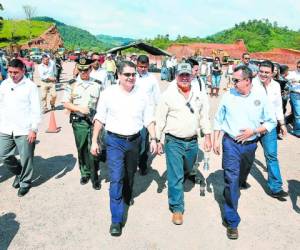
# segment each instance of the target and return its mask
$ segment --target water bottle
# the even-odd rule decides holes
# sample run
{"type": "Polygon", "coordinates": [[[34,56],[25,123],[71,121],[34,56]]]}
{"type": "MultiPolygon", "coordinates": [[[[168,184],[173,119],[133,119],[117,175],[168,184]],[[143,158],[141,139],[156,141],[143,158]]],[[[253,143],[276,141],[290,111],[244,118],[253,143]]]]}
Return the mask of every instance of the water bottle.
{"type": "Polygon", "coordinates": [[[206,156],[204,158],[204,163],[203,170],[208,171],[209,169],[209,158],[210,157],[206,156]]]}

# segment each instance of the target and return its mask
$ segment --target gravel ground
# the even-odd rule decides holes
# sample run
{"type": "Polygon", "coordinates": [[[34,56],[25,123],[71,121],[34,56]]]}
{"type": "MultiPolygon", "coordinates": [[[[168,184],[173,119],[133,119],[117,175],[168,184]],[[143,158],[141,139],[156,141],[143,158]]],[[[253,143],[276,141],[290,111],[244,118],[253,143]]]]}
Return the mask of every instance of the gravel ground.
{"type": "MultiPolygon", "coordinates": [[[[284,189],[289,191],[290,196],[283,202],[274,199],[267,195],[266,181],[267,175],[262,149],[258,147],[255,163],[248,180],[252,188],[242,192],[239,204],[239,210],[242,220],[239,227],[240,238],[235,241],[228,240],[226,236],[226,229],[222,226],[221,211],[223,184],[223,172],[221,168],[221,158],[210,154],[210,171],[203,171],[203,162],[200,162],[199,169],[207,180],[206,196],[200,197],[199,185],[194,185],[188,180],[185,184],[185,204],[184,225],[176,226],[171,223],[171,214],[168,210],[167,199],[167,191],[165,185],[165,174],[166,168],[164,156],[154,157],[148,176],[143,177],[136,173],[134,197],[135,202],[128,212],[128,218],[121,237],[115,239],[109,235],[110,217],[108,190],[109,186],[106,166],[101,164],[101,181],[102,187],[100,191],[94,191],[90,183],[84,186],[79,184],[80,176],[77,161],[76,149],[71,127],[68,121],[68,115],[59,105],[56,114],[56,121],[62,132],[55,134],[45,134],[49,120],[49,114],[43,115],[35,155],[35,169],[33,186],[28,195],[22,198],[17,197],[17,191],[12,187],[13,177],[4,167],[0,165],[0,249],[141,249],[294,249],[299,249],[300,239],[300,164],[300,140],[289,134],[284,141],[279,141],[279,158],[284,184],[284,189]]],[[[63,82],[71,76],[73,63],[64,63],[63,82]]],[[[215,98],[211,100],[211,113],[214,114],[219,99],[215,98]]],[[[163,90],[168,83],[162,82],[161,86],[163,90]]],[[[60,98],[63,91],[58,91],[60,98]]]]}

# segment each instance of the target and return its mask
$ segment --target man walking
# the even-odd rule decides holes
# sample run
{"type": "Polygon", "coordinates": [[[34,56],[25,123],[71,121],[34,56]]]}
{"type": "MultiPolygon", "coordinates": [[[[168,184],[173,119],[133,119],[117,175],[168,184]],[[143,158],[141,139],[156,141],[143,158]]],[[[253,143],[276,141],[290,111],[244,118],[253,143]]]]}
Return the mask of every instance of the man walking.
{"type": "MultiPolygon", "coordinates": [[[[139,89],[139,90],[143,92],[154,106],[155,109],[160,97],[160,91],[158,82],[154,75],[153,75],[148,72],[149,66],[149,60],[148,56],[144,55],[140,55],[137,59],[137,70],[136,85],[139,89]]],[[[148,150],[149,152],[149,134],[145,126],[141,131],[142,140],[141,147],[141,151],[139,159],[139,166],[141,175],[147,175],[148,150]]]]}
{"type": "Polygon", "coordinates": [[[33,161],[35,144],[38,126],[40,119],[40,105],[38,89],[35,84],[24,76],[25,72],[25,65],[20,59],[12,59],[8,66],[8,72],[10,77],[4,81],[0,86],[0,158],[12,173],[16,175],[13,185],[13,187],[18,188],[18,196],[21,197],[28,193],[31,186],[33,171],[33,161]],[[16,159],[15,154],[16,148],[20,156],[20,162],[16,159]]]}
{"type": "Polygon", "coordinates": [[[246,66],[238,66],[234,71],[232,80],[235,86],[224,94],[219,105],[215,118],[214,127],[214,140],[213,147],[214,151],[218,156],[220,153],[220,132],[222,131],[224,134],[222,141],[223,154],[222,161],[222,167],[224,170],[224,179],[225,183],[224,194],[225,201],[224,208],[224,223],[227,228],[227,237],[230,239],[238,239],[238,226],[240,221],[240,217],[237,211],[238,207],[238,202],[240,194],[240,180],[245,178],[244,175],[249,172],[255,158],[255,154],[259,134],[265,133],[267,131],[272,131],[276,125],[276,121],[264,91],[256,90],[252,89],[252,71],[246,66]]]}
{"type": "Polygon", "coordinates": [[[44,54],[42,57],[42,63],[38,66],[38,70],[41,81],[42,81],[41,86],[41,91],[42,111],[44,115],[47,111],[48,113],[47,102],[47,97],[49,93],[50,95],[50,102],[51,110],[55,109],[56,94],[56,90],[55,86],[56,82],[56,76],[55,78],[56,71],[54,63],[50,63],[50,59],[48,55],[44,54]]]}
{"type": "Polygon", "coordinates": [[[122,226],[125,209],[124,203],[130,205],[132,197],[133,178],[137,168],[139,156],[141,140],[140,130],[146,126],[150,135],[150,150],[153,155],[157,150],[153,114],[153,105],[149,104],[147,96],[141,92],[135,84],[136,80],[136,68],[135,64],[129,61],[124,61],[119,64],[118,70],[119,84],[106,89],[100,97],[97,107],[97,112],[94,121],[94,127],[91,151],[93,155],[99,154],[101,149],[97,141],[100,132],[103,128],[104,124],[107,131],[106,141],[107,153],[107,161],[109,170],[110,182],[110,187],[109,191],[110,199],[110,207],[112,218],[112,222],[109,233],[113,236],[120,236],[122,232],[122,226]]]}
{"type": "Polygon", "coordinates": [[[102,68],[99,62],[100,57],[99,54],[95,53],[93,53],[91,57],[92,61],[93,61],[92,66],[92,70],[89,76],[95,80],[99,81],[101,85],[104,89],[107,87],[108,87],[108,81],[107,74],[106,70],[102,68]]]}
{"type": "MultiPolygon", "coordinates": [[[[253,81],[253,87],[262,89],[260,91],[265,91],[268,99],[270,103],[278,124],[280,127],[280,131],[283,136],[285,136],[287,132],[284,119],[282,104],[281,91],[279,83],[273,80],[273,76],[274,66],[271,61],[263,61],[260,65],[258,75],[253,81]]],[[[276,127],[261,136],[260,141],[264,150],[264,154],[266,161],[268,173],[268,179],[267,184],[271,192],[271,196],[275,198],[282,198],[288,196],[287,192],[283,191],[282,186],[282,180],[277,154],[277,132],[276,127]]],[[[246,180],[242,180],[242,185],[247,186],[246,180]]]]}
{"type": "MultiPolygon", "coordinates": [[[[184,201],[184,193],[183,189],[184,175],[191,172],[196,161],[198,150],[197,134],[200,128],[205,135],[204,150],[211,151],[211,134],[209,119],[207,111],[206,102],[199,90],[191,87],[192,75],[192,69],[189,63],[180,63],[177,68],[176,75],[176,83],[170,85],[163,94],[157,107],[156,118],[156,123],[157,139],[160,141],[164,132],[165,136],[165,146],[167,169],[168,191],[169,208],[172,213],[172,222],[176,225],[180,225],[183,223],[184,201]]],[[[158,143],[158,154],[163,152],[162,143],[158,143]]]]}
{"type": "Polygon", "coordinates": [[[81,175],[80,184],[85,185],[91,178],[92,185],[95,190],[100,190],[100,184],[98,178],[98,170],[99,160],[90,153],[92,130],[92,122],[95,112],[101,89],[101,85],[90,79],[91,65],[92,61],[85,58],[80,58],[77,64],[77,68],[79,72],[79,76],[74,83],[68,85],[63,99],[64,107],[70,111],[71,111],[70,118],[70,122],[71,122],[75,139],[78,155],[79,166],[81,175]]]}

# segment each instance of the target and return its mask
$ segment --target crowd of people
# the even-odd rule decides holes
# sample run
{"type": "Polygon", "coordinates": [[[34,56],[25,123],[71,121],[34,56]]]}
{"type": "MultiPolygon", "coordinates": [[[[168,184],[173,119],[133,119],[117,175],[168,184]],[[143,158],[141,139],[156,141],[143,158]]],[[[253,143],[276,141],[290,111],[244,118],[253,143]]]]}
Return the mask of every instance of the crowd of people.
{"type": "MultiPolygon", "coordinates": [[[[64,108],[70,112],[70,118],[78,154],[78,163],[80,171],[80,184],[86,185],[90,180],[95,191],[101,188],[99,180],[99,161],[106,162],[108,167],[110,183],[109,191],[111,218],[110,235],[121,236],[126,206],[133,205],[134,175],[139,167],[141,175],[147,175],[149,156],[165,154],[168,186],[168,203],[172,216],[172,222],[176,225],[182,225],[185,208],[183,183],[186,177],[194,177],[200,140],[204,140],[202,150],[206,153],[212,151],[219,156],[222,148],[222,167],[224,171],[224,215],[223,222],[227,229],[228,239],[237,239],[240,220],[238,209],[240,190],[250,188],[247,179],[254,160],[258,142],[262,145],[268,172],[267,186],[271,197],[281,200],[289,194],[282,189],[283,183],[278,160],[277,139],[284,137],[287,133],[285,112],[289,97],[292,109],[293,135],[300,137],[300,60],[297,64],[297,69],[290,73],[285,65],[278,65],[266,60],[257,65],[251,64],[249,53],[244,53],[240,64],[236,65],[230,60],[225,72],[219,57],[215,57],[211,65],[204,58],[200,61],[194,58],[187,58],[178,63],[175,56],[166,61],[167,76],[166,80],[171,81],[167,89],[161,94],[158,81],[149,71],[150,58],[145,55],[133,56],[128,60],[122,58],[116,62],[111,54],[107,54],[105,62],[100,63],[99,54],[94,53],[87,57],[78,58],[73,74],[74,78],[66,85],[62,101],[64,108]],[[222,96],[212,125],[209,118],[209,96],[219,97],[220,82],[224,71],[226,79],[226,91],[222,96]]],[[[2,81],[0,87],[0,159],[16,177],[12,186],[18,189],[18,196],[22,197],[30,191],[34,168],[33,161],[35,144],[41,113],[48,113],[47,96],[50,95],[50,110],[56,110],[56,84],[59,80],[57,66],[48,54],[43,54],[41,63],[37,68],[41,82],[40,89],[41,97],[31,75],[26,74],[33,65],[17,57],[5,62],[1,54],[0,62],[2,81]],[[15,157],[16,153],[20,155],[20,161],[15,157]],[[1,71],[7,71],[7,76],[1,71]]]]}

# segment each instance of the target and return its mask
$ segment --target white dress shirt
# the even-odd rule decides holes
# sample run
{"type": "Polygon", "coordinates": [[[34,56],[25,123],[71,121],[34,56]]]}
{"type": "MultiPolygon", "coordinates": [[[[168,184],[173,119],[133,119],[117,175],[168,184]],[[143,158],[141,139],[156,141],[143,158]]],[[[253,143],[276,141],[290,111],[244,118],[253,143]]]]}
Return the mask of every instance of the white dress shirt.
{"type": "Polygon", "coordinates": [[[108,86],[107,75],[107,71],[104,69],[99,67],[97,70],[93,69],[92,70],[90,74],[90,78],[92,78],[96,80],[101,81],[102,84],[104,88],[107,88],[108,86]]]}
{"type": "Polygon", "coordinates": [[[55,68],[53,64],[53,62],[52,64],[50,60],[48,65],[46,65],[42,63],[38,66],[38,69],[39,75],[42,81],[45,80],[50,77],[52,78],[55,77],[55,68]]]}
{"type": "Polygon", "coordinates": [[[105,129],[111,132],[123,135],[132,135],[138,133],[143,127],[143,126],[147,127],[150,123],[154,121],[153,112],[153,105],[150,105],[147,96],[140,91],[136,85],[131,92],[127,92],[123,90],[121,86],[116,84],[111,86],[102,92],[99,99],[97,107],[97,112],[94,119],[98,120],[105,125],[105,129]]]}
{"type": "Polygon", "coordinates": [[[30,129],[36,131],[41,117],[40,105],[40,101],[38,89],[35,83],[25,77],[17,84],[16,84],[9,78],[1,83],[0,87],[0,132],[6,134],[12,134],[16,136],[24,135],[28,135],[30,129]]]}
{"type": "Polygon", "coordinates": [[[154,75],[147,72],[146,74],[142,75],[137,74],[136,81],[135,85],[149,97],[150,101],[153,102],[154,105],[157,105],[158,102],[160,97],[160,90],[158,82],[154,75]]]}
{"type": "Polygon", "coordinates": [[[263,85],[260,80],[258,76],[254,78],[252,82],[254,88],[260,88],[265,90],[269,101],[272,106],[272,110],[274,111],[276,118],[279,121],[283,121],[284,119],[282,104],[281,89],[279,83],[275,81],[272,79],[270,83],[266,86],[263,85]]]}

